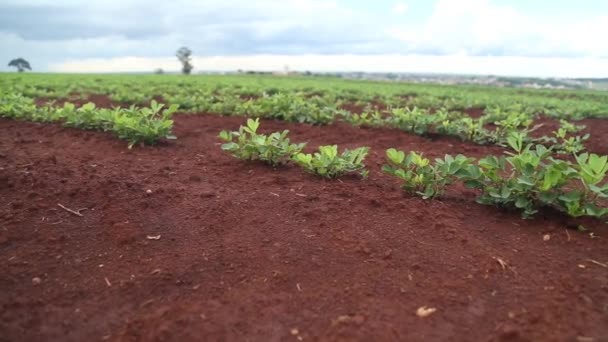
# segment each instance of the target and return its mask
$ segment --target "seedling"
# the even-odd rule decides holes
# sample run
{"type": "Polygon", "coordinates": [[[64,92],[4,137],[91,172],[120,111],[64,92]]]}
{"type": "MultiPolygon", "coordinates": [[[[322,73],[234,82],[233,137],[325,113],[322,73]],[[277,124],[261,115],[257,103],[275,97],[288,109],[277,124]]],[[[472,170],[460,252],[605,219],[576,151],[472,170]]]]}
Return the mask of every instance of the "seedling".
{"type": "Polygon", "coordinates": [[[225,131],[220,132],[219,137],[227,143],[222,145],[222,149],[230,153],[235,157],[239,159],[252,161],[256,160],[260,160],[274,166],[276,166],[287,163],[290,159],[304,148],[305,143],[295,144],[290,144],[290,140],[287,137],[289,131],[275,132],[268,135],[258,134],[257,131],[259,127],[259,119],[247,119],[247,126],[240,126],[239,130],[231,132],[225,131]]]}
{"type": "Polygon", "coordinates": [[[173,122],[171,119],[172,114],[177,111],[179,105],[172,105],[163,111],[164,104],[159,104],[153,100],[149,108],[144,108],[138,109],[132,106],[129,110],[119,110],[114,113],[112,130],[121,138],[129,141],[129,148],[138,143],[154,144],[159,138],[176,139],[171,133],[173,122]]]}
{"type": "Polygon", "coordinates": [[[447,155],[443,159],[437,158],[433,164],[420,153],[410,152],[407,154],[392,148],[386,151],[386,153],[389,165],[383,165],[383,171],[399,178],[404,181],[402,187],[408,192],[420,195],[425,199],[433,198],[442,194],[446,186],[453,183],[460,177],[468,175],[471,170],[471,162],[474,160],[461,155],[454,157],[447,155]]]}
{"type": "Polygon", "coordinates": [[[338,154],[338,149],[337,145],[319,146],[319,151],[312,154],[298,153],[294,155],[293,160],[307,171],[327,178],[336,178],[348,173],[358,172],[365,178],[368,173],[363,162],[369,151],[369,147],[360,147],[353,150],[344,150],[343,154],[338,154]]]}

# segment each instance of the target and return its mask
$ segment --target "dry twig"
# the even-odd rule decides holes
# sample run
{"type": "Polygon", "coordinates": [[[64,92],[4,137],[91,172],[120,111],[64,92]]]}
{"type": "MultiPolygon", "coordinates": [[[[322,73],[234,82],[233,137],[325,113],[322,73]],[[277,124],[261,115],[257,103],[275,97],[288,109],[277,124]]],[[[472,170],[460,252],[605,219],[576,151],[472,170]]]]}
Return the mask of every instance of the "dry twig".
{"type": "Polygon", "coordinates": [[[608,268],[608,264],[602,263],[592,259],[586,259],[590,262],[603,267],[606,268],[608,268]]]}
{"type": "Polygon", "coordinates": [[[83,216],[81,213],[81,211],[86,210],[89,208],[84,208],[76,210],[73,210],[62,205],[63,204],[58,203],[58,206],[63,209],[72,214],[80,217],[84,217],[83,216]]]}

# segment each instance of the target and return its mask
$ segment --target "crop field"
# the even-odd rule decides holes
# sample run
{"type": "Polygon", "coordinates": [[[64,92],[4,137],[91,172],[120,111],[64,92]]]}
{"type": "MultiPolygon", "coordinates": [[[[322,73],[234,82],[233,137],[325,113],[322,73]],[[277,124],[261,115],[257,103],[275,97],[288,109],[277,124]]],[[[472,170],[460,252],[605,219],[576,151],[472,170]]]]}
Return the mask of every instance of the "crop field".
{"type": "Polygon", "coordinates": [[[541,341],[606,341],[608,337],[608,91],[495,88],[343,80],[331,77],[126,75],[0,74],[0,341],[541,341]]]}

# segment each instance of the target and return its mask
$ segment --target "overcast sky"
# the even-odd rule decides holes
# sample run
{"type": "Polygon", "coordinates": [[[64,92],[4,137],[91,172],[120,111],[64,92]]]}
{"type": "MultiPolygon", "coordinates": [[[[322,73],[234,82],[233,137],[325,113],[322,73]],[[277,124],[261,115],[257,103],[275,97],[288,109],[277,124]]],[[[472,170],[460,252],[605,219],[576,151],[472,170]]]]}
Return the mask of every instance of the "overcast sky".
{"type": "Polygon", "coordinates": [[[0,47],[1,70],[8,70],[7,62],[16,57],[26,57],[36,71],[104,72],[119,71],[150,71],[158,67],[170,70],[180,69],[173,52],[183,45],[193,49],[195,70],[280,69],[285,65],[297,70],[328,71],[344,70],[496,74],[530,76],[608,77],[608,0],[602,0],[356,0],[108,0],[102,1],[38,0],[2,0],[0,4],[0,47]]]}

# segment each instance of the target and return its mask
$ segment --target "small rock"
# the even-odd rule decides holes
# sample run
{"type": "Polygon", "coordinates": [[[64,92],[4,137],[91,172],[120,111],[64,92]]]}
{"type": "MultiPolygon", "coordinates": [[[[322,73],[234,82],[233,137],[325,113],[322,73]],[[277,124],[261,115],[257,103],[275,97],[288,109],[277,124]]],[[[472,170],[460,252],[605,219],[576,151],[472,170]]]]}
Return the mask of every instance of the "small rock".
{"type": "Polygon", "coordinates": [[[299,330],[296,328],[292,328],[294,329],[291,329],[290,333],[295,336],[296,335],[300,334],[299,333],[299,330]]]}
{"type": "Polygon", "coordinates": [[[32,284],[35,285],[39,285],[41,282],[42,281],[41,278],[37,277],[33,277],[35,278],[32,278],[32,284]]]}
{"type": "Polygon", "coordinates": [[[543,236],[543,241],[549,241],[551,239],[551,235],[550,234],[546,234],[544,235],[543,236]]]}
{"type": "Polygon", "coordinates": [[[436,312],[436,308],[431,308],[424,306],[417,308],[416,314],[417,316],[422,318],[427,317],[436,312]]]}
{"type": "Polygon", "coordinates": [[[146,192],[148,194],[152,194],[153,193],[151,189],[147,189],[146,192]]]}
{"type": "Polygon", "coordinates": [[[362,315],[353,315],[355,316],[347,315],[341,315],[334,320],[332,321],[332,325],[345,324],[353,324],[360,325],[364,323],[366,318],[362,315]]]}

